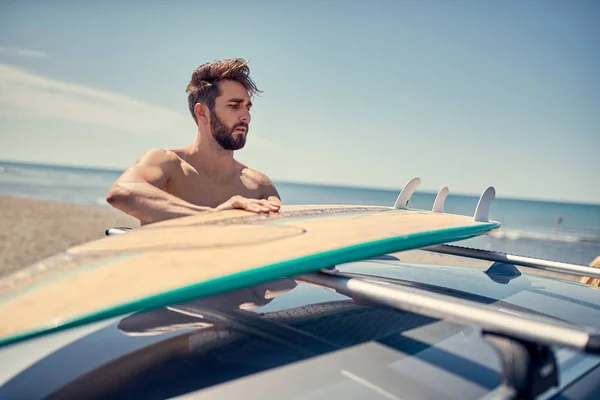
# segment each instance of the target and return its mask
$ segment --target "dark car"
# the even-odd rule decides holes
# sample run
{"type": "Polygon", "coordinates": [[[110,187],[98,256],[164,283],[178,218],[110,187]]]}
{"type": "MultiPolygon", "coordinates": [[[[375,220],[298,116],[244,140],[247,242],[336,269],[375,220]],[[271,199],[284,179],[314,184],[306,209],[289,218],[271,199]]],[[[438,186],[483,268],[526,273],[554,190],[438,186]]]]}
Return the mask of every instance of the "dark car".
{"type": "Polygon", "coordinates": [[[0,399],[83,399],[105,398],[150,399],[177,398],[212,399],[447,399],[512,398],[600,399],[600,361],[594,334],[600,330],[600,290],[567,280],[521,273],[514,265],[495,263],[488,270],[470,267],[404,263],[390,255],[342,265],[329,271],[290,278],[169,307],[139,312],[25,341],[0,349],[0,399]],[[590,340],[579,347],[578,332],[588,332],[590,340]],[[400,296],[403,307],[396,307],[386,296],[400,296]],[[463,309],[465,318],[478,323],[460,322],[463,309]],[[370,296],[363,288],[376,288],[370,296]]]}

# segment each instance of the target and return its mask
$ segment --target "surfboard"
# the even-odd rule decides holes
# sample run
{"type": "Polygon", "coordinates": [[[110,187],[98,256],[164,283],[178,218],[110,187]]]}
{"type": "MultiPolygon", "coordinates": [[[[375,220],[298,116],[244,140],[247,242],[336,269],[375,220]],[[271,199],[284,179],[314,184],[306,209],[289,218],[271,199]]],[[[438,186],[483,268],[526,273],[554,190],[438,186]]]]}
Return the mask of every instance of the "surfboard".
{"type": "Polygon", "coordinates": [[[141,227],[122,235],[112,236],[73,247],[23,270],[0,281],[0,345],[5,345],[52,332],[146,309],[162,307],[335,266],[384,254],[462,240],[487,233],[500,227],[500,223],[493,221],[476,221],[473,217],[429,211],[393,207],[336,205],[283,206],[278,213],[256,214],[240,210],[229,210],[174,219],[141,227]]]}

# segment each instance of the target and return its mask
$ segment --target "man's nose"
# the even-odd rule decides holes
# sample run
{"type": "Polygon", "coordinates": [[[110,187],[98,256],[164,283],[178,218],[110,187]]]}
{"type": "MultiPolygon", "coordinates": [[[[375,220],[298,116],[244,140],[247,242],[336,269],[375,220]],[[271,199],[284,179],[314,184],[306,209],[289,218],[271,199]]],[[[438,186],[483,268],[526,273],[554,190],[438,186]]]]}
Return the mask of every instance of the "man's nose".
{"type": "Polygon", "coordinates": [[[241,121],[247,124],[249,124],[250,120],[251,120],[250,113],[251,112],[247,111],[240,117],[241,121]]]}

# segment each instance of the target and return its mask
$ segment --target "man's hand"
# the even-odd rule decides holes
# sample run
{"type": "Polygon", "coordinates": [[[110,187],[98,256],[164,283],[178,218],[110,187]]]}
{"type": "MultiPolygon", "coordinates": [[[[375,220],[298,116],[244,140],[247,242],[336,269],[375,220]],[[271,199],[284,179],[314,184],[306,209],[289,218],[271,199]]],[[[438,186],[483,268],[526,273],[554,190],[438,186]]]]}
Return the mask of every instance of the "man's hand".
{"type": "Polygon", "coordinates": [[[280,208],[280,205],[272,201],[267,200],[251,199],[246,198],[241,196],[234,196],[224,203],[215,208],[215,211],[218,211],[230,209],[241,209],[252,212],[259,213],[271,213],[278,212],[280,208]]]}

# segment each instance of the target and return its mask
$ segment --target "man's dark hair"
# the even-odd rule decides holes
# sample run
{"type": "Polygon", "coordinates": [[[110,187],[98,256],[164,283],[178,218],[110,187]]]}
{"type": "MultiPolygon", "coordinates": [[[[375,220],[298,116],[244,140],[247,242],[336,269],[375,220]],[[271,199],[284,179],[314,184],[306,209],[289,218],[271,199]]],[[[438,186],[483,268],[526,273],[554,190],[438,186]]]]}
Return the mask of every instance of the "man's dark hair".
{"type": "Polygon", "coordinates": [[[238,82],[244,86],[251,96],[261,92],[253,81],[249,76],[249,72],[248,62],[240,58],[221,60],[203,64],[194,71],[187,87],[189,109],[194,119],[197,123],[196,117],[194,113],[194,107],[196,103],[203,103],[212,111],[215,105],[215,100],[221,93],[219,81],[226,80],[230,80],[238,82]]]}

